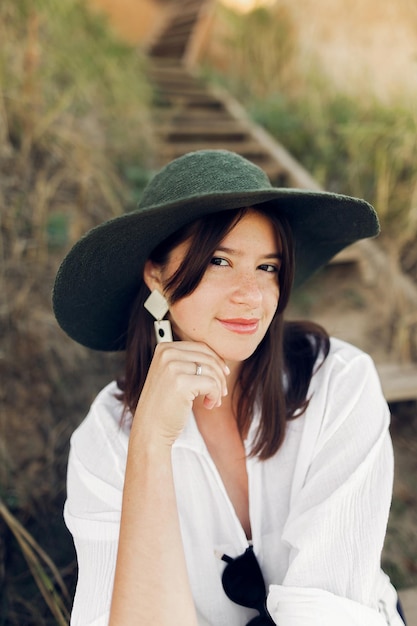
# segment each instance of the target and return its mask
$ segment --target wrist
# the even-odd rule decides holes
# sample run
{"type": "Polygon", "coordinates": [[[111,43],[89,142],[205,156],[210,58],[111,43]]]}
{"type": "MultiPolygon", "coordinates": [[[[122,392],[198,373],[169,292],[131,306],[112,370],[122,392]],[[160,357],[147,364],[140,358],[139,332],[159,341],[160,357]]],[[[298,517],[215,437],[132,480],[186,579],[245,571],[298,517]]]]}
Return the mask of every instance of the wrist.
{"type": "Polygon", "coordinates": [[[134,418],[129,440],[129,447],[133,447],[147,453],[152,456],[166,456],[170,458],[172,446],[176,438],[169,433],[152,423],[147,424],[139,418],[134,418]]]}

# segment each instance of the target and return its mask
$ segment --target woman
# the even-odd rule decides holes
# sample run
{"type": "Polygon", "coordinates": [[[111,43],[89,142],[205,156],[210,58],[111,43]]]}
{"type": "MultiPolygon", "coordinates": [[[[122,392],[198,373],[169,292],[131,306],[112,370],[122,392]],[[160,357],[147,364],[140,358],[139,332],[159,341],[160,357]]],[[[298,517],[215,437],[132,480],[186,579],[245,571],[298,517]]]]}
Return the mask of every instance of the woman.
{"type": "Polygon", "coordinates": [[[328,336],[323,329],[310,323],[284,322],[283,317],[293,283],[298,285],[346,245],[379,232],[374,210],[364,201],[333,194],[274,188],[261,170],[238,155],[225,151],[200,151],[183,156],[162,169],[146,188],[138,210],[94,228],[72,249],[59,270],[54,291],[54,310],[61,327],[77,342],[97,350],[127,350],[124,379],[105,388],[94,402],[88,415],[72,437],[65,518],[76,544],[79,574],[71,624],[233,626],[276,624],[280,626],[401,626],[396,593],[379,565],[391,498],[393,462],[388,428],[389,415],[371,359],[358,349],[328,336]]]}

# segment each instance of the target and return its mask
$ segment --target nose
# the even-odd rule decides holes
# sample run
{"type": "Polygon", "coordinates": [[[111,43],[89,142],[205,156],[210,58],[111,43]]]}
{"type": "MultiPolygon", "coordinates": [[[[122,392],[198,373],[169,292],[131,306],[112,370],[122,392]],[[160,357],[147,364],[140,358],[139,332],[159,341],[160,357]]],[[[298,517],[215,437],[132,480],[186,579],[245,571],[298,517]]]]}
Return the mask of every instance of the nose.
{"type": "Polygon", "coordinates": [[[256,276],[251,273],[240,274],[238,278],[233,292],[232,299],[235,303],[244,304],[250,308],[256,308],[262,303],[262,292],[257,280],[256,276]]]}

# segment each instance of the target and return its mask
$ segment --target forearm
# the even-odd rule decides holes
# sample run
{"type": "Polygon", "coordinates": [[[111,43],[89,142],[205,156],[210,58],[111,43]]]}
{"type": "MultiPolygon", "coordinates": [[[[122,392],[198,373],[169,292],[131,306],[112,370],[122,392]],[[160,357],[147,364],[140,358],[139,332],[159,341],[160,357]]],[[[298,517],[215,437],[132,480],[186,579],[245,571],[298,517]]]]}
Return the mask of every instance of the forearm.
{"type": "Polygon", "coordinates": [[[164,443],[144,441],[139,432],[132,429],[125,480],[118,555],[110,621],[110,626],[123,626],[153,623],[163,626],[196,626],[197,620],[189,584],[180,530],[173,478],[170,446],[164,443]],[[134,445],[140,436],[140,445],[134,445]]]}

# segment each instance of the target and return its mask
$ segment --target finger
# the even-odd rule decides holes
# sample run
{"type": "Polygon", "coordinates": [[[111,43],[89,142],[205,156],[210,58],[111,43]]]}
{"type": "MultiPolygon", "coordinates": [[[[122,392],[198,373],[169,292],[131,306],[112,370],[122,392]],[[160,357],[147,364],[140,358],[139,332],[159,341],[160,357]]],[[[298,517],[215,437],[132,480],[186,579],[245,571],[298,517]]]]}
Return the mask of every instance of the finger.
{"type": "MultiPolygon", "coordinates": [[[[190,375],[198,377],[204,376],[208,376],[214,378],[218,382],[219,388],[219,392],[221,396],[226,396],[228,392],[227,387],[227,381],[223,371],[219,369],[217,365],[203,359],[199,361],[195,361],[190,362],[190,375]]],[[[195,358],[199,358],[197,354],[195,358]]]]}
{"type": "Polygon", "coordinates": [[[200,342],[181,341],[168,344],[159,344],[163,349],[168,347],[168,346],[180,349],[185,352],[192,353],[196,353],[196,352],[204,354],[212,358],[216,361],[223,372],[224,372],[227,376],[230,372],[229,368],[223,359],[211,348],[207,344],[200,342]]]}
{"type": "Polygon", "coordinates": [[[178,393],[187,395],[192,394],[193,401],[198,396],[204,396],[204,405],[210,408],[221,405],[222,397],[228,394],[226,379],[224,372],[213,354],[198,350],[171,347],[162,349],[165,353],[161,355],[161,362],[162,372],[165,368],[167,372],[169,372],[178,393]]]}
{"type": "Polygon", "coordinates": [[[207,362],[203,364],[182,358],[180,359],[171,359],[166,365],[166,372],[169,377],[171,388],[181,396],[191,396],[192,402],[199,396],[205,396],[205,405],[210,405],[210,408],[221,405],[222,396],[228,393],[224,392],[222,379],[217,366],[207,362]]]}
{"type": "Polygon", "coordinates": [[[184,386],[192,392],[194,401],[197,397],[201,396],[203,399],[204,406],[209,409],[220,406],[222,402],[222,389],[220,383],[216,378],[209,374],[197,376],[193,374],[191,375],[184,375],[184,386]]]}
{"type": "Polygon", "coordinates": [[[160,359],[163,364],[172,364],[177,363],[178,368],[177,373],[184,371],[191,375],[199,375],[196,373],[200,371],[200,375],[210,376],[219,381],[221,395],[227,395],[228,391],[227,386],[227,376],[226,371],[230,372],[222,359],[210,348],[204,344],[199,344],[191,342],[177,342],[172,344],[159,344],[160,359]]]}

